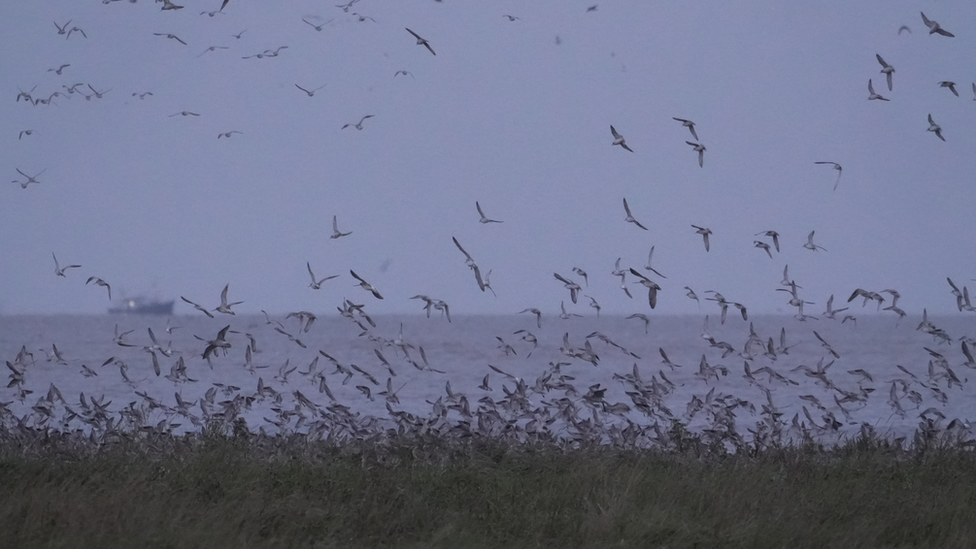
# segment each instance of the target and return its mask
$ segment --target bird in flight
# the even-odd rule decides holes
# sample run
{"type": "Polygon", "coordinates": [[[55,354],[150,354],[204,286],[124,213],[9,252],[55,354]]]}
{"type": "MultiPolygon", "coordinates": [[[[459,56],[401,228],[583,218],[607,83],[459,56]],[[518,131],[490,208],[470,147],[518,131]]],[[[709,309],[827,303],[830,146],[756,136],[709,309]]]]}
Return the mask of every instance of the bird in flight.
{"type": "Polygon", "coordinates": [[[430,45],[427,40],[421,37],[413,31],[408,28],[405,29],[418,40],[417,41],[416,44],[425,46],[432,54],[436,56],[436,54],[430,45]]]}
{"type": "Polygon", "coordinates": [[[476,200],[476,208],[480,216],[480,223],[486,224],[489,223],[501,223],[504,221],[495,220],[487,218],[483,212],[479,202],[476,200]]]}
{"type": "Polygon", "coordinates": [[[769,230],[767,231],[763,231],[758,233],[754,236],[764,235],[763,236],[771,237],[773,241],[774,246],[777,252],[780,252],[779,239],[778,241],[779,233],[773,230],[769,230]]]}
{"type": "Polygon", "coordinates": [[[929,128],[926,130],[929,131],[934,132],[937,137],[943,141],[946,141],[942,135],[942,130],[940,126],[934,122],[934,121],[930,113],[928,116],[929,128]]]}
{"type": "Polygon", "coordinates": [[[201,116],[197,113],[196,113],[188,111],[180,111],[182,112],[175,113],[171,115],[169,115],[169,117],[182,116],[186,117],[187,116],[201,116]]]}
{"type": "Polygon", "coordinates": [[[92,276],[87,280],[86,285],[94,281],[96,285],[106,287],[108,293],[108,297],[111,301],[111,288],[109,284],[102,279],[94,276],[92,276]]]}
{"type": "Polygon", "coordinates": [[[885,98],[879,94],[876,93],[873,87],[872,79],[869,79],[868,92],[869,90],[869,100],[876,100],[889,101],[889,99],[885,98]]]}
{"type": "Polygon", "coordinates": [[[612,145],[618,145],[627,150],[633,152],[627,145],[625,141],[624,137],[619,134],[612,125],[610,127],[612,135],[614,139],[612,145]]]}
{"type": "Polygon", "coordinates": [[[295,84],[296,88],[297,88],[304,92],[309,96],[307,97],[313,97],[315,92],[325,87],[327,85],[323,84],[323,85],[318,87],[311,90],[306,89],[302,87],[297,84],[295,84]]]}
{"type": "Polygon", "coordinates": [[[644,230],[649,230],[634,218],[631,212],[628,204],[626,198],[624,198],[623,203],[625,210],[626,215],[625,220],[627,222],[632,223],[644,230]]]}
{"type": "Polygon", "coordinates": [[[229,284],[227,284],[221,293],[221,302],[219,306],[214,310],[221,313],[234,315],[235,314],[230,308],[235,305],[242,304],[244,301],[228,303],[227,296],[229,288],[229,284]]]}
{"type": "Polygon", "coordinates": [[[176,5],[171,2],[170,0],[163,0],[161,1],[165,4],[164,5],[161,9],[161,11],[170,10],[174,10],[183,9],[183,6],[176,5]]]}
{"type": "Polygon", "coordinates": [[[892,66],[886,63],[882,57],[878,54],[876,54],[876,58],[883,68],[880,72],[886,75],[887,83],[890,92],[892,90],[892,76],[895,70],[892,66]]]}
{"type": "Polygon", "coordinates": [[[46,171],[46,168],[34,176],[33,177],[29,176],[17,168],[16,167],[16,171],[23,176],[27,178],[27,181],[23,182],[19,182],[16,180],[12,181],[15,183],[20,183],[22,188],[26,189],[28,185],[32,183],[37,184],[41,183],[36,179],[38,177],[46,171]]]}
{"type": "Polygon", "coordinates": [[[832,165],[834,170],[838,171],[837,178],[833,190],[835,191],[841,177],[842,171],[842,166],[838,163],[827,161],[818,161],[814,164],[823,165],[832,165]]]}
{"type": "Polygon", "coordinates": [[[357,275],[354,271],[350,270],[351,275],[357,280],[359,281],[359,286],[366,290],[370,292],[378,299],[382,300],[383,298],[377,290],[371,285],[363,279],[357,275]]]}
{"type": "Polygon", "coordinates": [[[949,89],[955,96],[959,96],[958,92],[955,88],[955,82],[949,81],[941,81],[938,83],[940,87],[944,87],[949,89]]]}
{"type": "Polygon", "coordinates": [[[162,33],[152,33],[157,36],[161,36],[165,37],[169,39],[173,39],[179,42],[184,45],[188,45],[184,41],[175,35],[174,34],[162,33]]]}
{"type": "Polygon", "coordinates": [[[218,135],[218,139],[224,137],[229,138],[234,134],[240,134],[244,133],[236,130],[231,130],[231,131],[220,133],[218,135]]]}
{"type": "Polygon", "coordinates": [[[333,275],[317,280],[310,266],[310,263],[307,262],[307,269],[311,279],[311,283],[309,286],[313,289],[320,289],[322,283],[328,280],[338,277],[340,275],[333,275]]]}
{"type": "Polygon", "coordinates": [[[225,49],[223,50],[229,49],[228,47],[224,46],[210,46],[200,54],[197,56],[198,58],[209,52],[212,52],[217,50],[218,49],[225,49]]]}
{"type": "Polygon", "coordinates": [[[344,233],[339,231],[337,225],[337,217],[338,216],[334,215],[332,224],[333,228],[333,235],[329,238],[333,239],[337,239],[346,236],[350,235],[353,231],[346,232],[344,233]]]}
{"type": "Polygon", "coordinates": [[[673,119],[682,123],[683,127],[687,127],[695,140],[697,141],[699,139],[696,133],[695,127],[695,123],[689,120],[675,117],[673,119]]]}
{"type": "Polygon", "coordinates": [[[62,277],[66,277],[64,271],[71,268],[80,268],[83,266],[77,264],[69,265],[65,267],[61,268],[57,259],[54,253],[52,251],[52,256],[55,262],[55,275],[62,277]]]}
{"type": "Polygon", "coordinates": [[[517,20],[520,20],[520,18],[518,17],[506,14],[501,15],[506,18],[511,22],[513,22],[517,20]]]}
{"type": "Polygon", "coordinates": [[[710,249],[709,236],[711,234],[713,234],[709,228],[700,227],[695,225],[691,226],[696,229],[696,234],[699,234],[703,236],[704,246],[707,253],[710,249]]]}
{"type": "Polygon", "coordinates": [[[815,251],[819,250],[828,251],[821,246],[817,245],[813,242],[815,231],[811,231],[811,232],[808,236],[808,241],[803,247],[810,250],[815,251]]]}
{"type": "Polygon", "coordinates": [[[943,29],[938,22],[929,20],[922,11],[920,12],[923,22],[929,29],[929,35],[936,33],[948,37],[954,37],[953,34],[943,29]]]}
{"type": "Polygon", "coordinates": [[[54,72],[58,75],[61,75],[63,70],[64,69],[71,66],[70,64],[61,64],[59,68],[55,69],[56,68],[51,68],[46,72],[54,72]]]}
{"type": "Polygon", "coordinates": [[[365,120],[374,116],[370,114],[371,115],[366,115],[362,117],[360,121],[356,124],[350,123],[345,124],[341,129],[344,129],[351,126],[356,128],[358,131],[363,129],[362,125],[365,120]]]}
{"type": "Polygon", "coordinates": [[[395,72],[394,77],[395,77],[401,74],[411,76],[411,78],[415,78],[411,72],[404,70],[399,70],[395,72]]]}
{"type": "Polygon", "coordinates": [[[330,20],[320,25],[316,25],[313,23],[304,18],[302,18],[303,22],[304,22],[311,26],[317,31],[322,31],[323,27],[328,24],[332,22],[334,19],[330,19],[330,20]]]}

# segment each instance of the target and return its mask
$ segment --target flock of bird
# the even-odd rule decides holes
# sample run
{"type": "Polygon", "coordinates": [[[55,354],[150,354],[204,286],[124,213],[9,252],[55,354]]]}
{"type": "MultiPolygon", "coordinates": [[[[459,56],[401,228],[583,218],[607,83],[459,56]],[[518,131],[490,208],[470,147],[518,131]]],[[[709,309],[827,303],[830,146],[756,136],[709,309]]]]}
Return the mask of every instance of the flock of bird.
{"type": "MultiPolygon", "coordinates": [[[[56,367],[75,366],[86,379],[103,375],[103,368],[113,366],[138,398],[119,408],[102,397],[84,397],[69,403],[54,384],[36,398],[29,381],[44,364],[25,344],[7,363],[10,389],[26,410],[16,413],[14,401],[0,403],[4,424],[22,429],[85,430],[95,441],[149,428],[171,433],[187,422],[200,429],[216,424],[230,430],[257,409],[275,433],[303,432],[311,438],[363,439],[408,433],[433,433],[448,436],[488,436],[520,441],[555,440],[576,443],[596,442],[639,447],[670,446],[673,421],[698,422],[703,437],[736,446],[819,439],[850,425],[873,437],[877,425],[855,419],[879,386],[871,373],[859,367],[846,372],[857,379],[839,379],[829,371],[841,353],[814,329],[810,338],[788,345],[785,327],[775,337],[759,335],[750,322],[748,338],[738,346],[711,336],[707,314],[701,336],[703,350],[695,372],[683,378],[687,391],[669,378],[687,367],[672,361],[663,345],[657,349],[664,367],[648,377],[646,359],[597,330],[578,341],[565,330],[557,353],[534,381],[489,363],[477,389],[483,393],[478,399],[453,389],[449,381],[426,413],[401,407],[395,378],[411,367],[429,384],[439,383],[449,366],[433,367],[424,347],[405,338],[402,323],[395,337],[387,337],[363,305],[342,297],[338,315],[352,323],[370,350],[357,363],[335,359],[328,349],[311,347],[316,313],[296,310],[280,320],[266,314],[265,328],[294,344],[309,363],[296,381],[290,357],[267,383],[260,371],[272,365],[258,363],[258,338],[233,323],[218,328],[213,336],[194,335],[197,347],[162,345],[150,327],[146,343],[131,343],[117,325],[111,342],[121,349],[95,369],[80,359],[67,359],[54,342],[45,360],[56,367]],[[584,365],[600,368],[602,358],[593,341],[635,363],[628,372],[610,372],[627,399],[611,401],[601,383],[579,388],[570,370],[584,365]],[[194,398],[183,394],[203,369],[238,369],[256,378],[248,389],[217,381],[194,398]],[[718,362],[733,357],[742,361],[742,378],[764,397],[756,402],[726,392],[722,384],[735,368],[718,362]],[[351,384],[370,403],[381,397],[387,415],[358,412],[356,402],[338,399],[331,386],[351,384]],[[790,419],[774,395],[778,388],[813,385],[790,419]],[[802,342],[817,345],[824,353],[816,365],[790,364],[789,350],[802,342]],[[151,376],[167,379],[177,389],[173,401],[147,392],[151,376]],[[687,403],[672,402],[674,394],[691,392],[687,403]],[[741,416],[754,418],[752,424],[742,425],[741,416]],[[502,396],[492,397],[500,379],[502,396]],[[167,373],[161,359],[172,361],[167,373]]],[[[899,365],[884,381],[892,416],[918,415],[917,442],[947,432],[964,439],[972,435],[966,418],[947,418],[936,405],[921,409],[927,398],[944,406],[952,389],[968,387],[958,368],[976,369],[972,348],[976,340],[938,328],[924,310],[918,329],[939,345],[959,344],[959,355],[924,347],[930,358],[924,371],[899,365]]],[[[609,272],[628,299],[635,284],[647,291],[646,307],[626,318],[641,321],[647,334],[666,278],[652,264],[654,246],[640,269],[617,262],[609,272]]],[[[804,311],[811,305],[785,267],[777,291],[787,293],[797,321],[833,321],[849,307],[834,309],[832,294],[819,318],[804,311]]],[[[602,306],[588,291],[591,276],[579,266],[572,266],[573,276],[552,272],[574,305],[584,295],[598,318],[602,306]]],[[[109,91],[78,83],[40,98],[22,89],[15,99],[38,107],[79,93],[87,100],[100,99],[109,91]]],[[[900,321],[908,314],[897,306],[900,291],[855,288],[846,301],[876,302],[878,311],[890,311],[900,321]]],[[[687,299],[714,303],[713,312],[724,326],[730,307],[749,323],[748,306],[709,288],[702,299],[687,285],[687,299]]],[[[526,359],[538,350],[543,322],[544,310],[532,305],[517,314],[532,314],[532,323],[510,334],[527,346],[526,359]]],[[[452,240],[479,291],[494,293],[489,276],[455,236],[452,240]]],[[[215,308],[181,297],[182,301],[209,319],[235,315],[227,283],[215,308]]],[[[419,300],[428,320],[434,311],[452,324],[450,305],[442,299],[419,293],[406,299],[419,300]]],[[[780,250],[780,232],[768,230],[755,234],[754,247],[772,259],[780,250]]],[[[706,149],[692,120],[673,117],[695,140],[686,141],[703,169],[706,149]]],[[[364,299],[384,300],[383,293],[351,268],[348,273],[364,299]]],[[[947,279],[959,312],[976,312],[966,287],[947,279]]],[[[506,335],[496,335],[498,357],[516,357],[520,349],[505,341],[506,335]]],[[[339,274],[318,277],[306,261],[311,290],[321,290],[339,274]]],[[[610,124],[610,145],[634,153],[621,133],[610,124]]],[[[89,37],[70,21],[56,25],[58,35],[89,37]]],[[[713,230],[705,226],[690,225],[708,253],[713,230]]],[[[83,269],[81,264],[62,265],[52,252],[57,277],[68,278],[69,269],[83,269]]],[[[930,35],[954,36],[922,13],[930,35]]],[[[623,197],[624,221],[646,231],[623,197]]],[[[895,68],[877,55],[891,93],[895,68]]],[[[25,181],[13,180],[27,190],[45,171],[30,175],[16,168],[25,181]]],[[[813,253],[826,252],[810,231],[803,248],[813,253]]],[[[430,41],[406,27],[418,45],[437,56],[430,41]]],[[[487,225],[505,221],[489,218],[476,200],[477,222],[487,225]]],[[[111,284],[92,275],[85,284],[104,287],[111,301],[111,284]]],[[[287,45],[242,58],[277,57],[287,45]]],[[[331,239],[349,237],[353,231],[342,232],[334,215],[331,239]]],[[[340,127],[362,130],[371,113],[340,127]]],[[[834,161],[816,161],[837,171],[835,191],[844,168],[834,161]]],[[[565,322],[582,315],[567,311],[563,300],[558,318],[565,322]]],[[[942,129],[928,114],[929,130],[945,142],[942,129]]],[[[870,78],[868,100],[891,101],[877,93],[870,78]]],[[[323,88],[293,84],[310,98],[323,88]]],[[[187,45],[178,35],[157,31],[156,36],[187,45]]],[[[161,0],[163,12],[185,8],[168,0],[161,0]]],[[[839,323],[856,325],[857,318],[848,312],[839,323]]],[[[212,18],[229,6],[225,0],[217,11],[200,13],[212,18]]],[[[954,81],[938,82],[958,97],[954,81]]],[[[197,117],[201,114],[184,110],[168,116],[197,117]]],[[[326,26],[302,18],[316,33],[326,26]]],[[[359,0],[336,6],[347,13],[359,0]]],[[[218,134],[218,140],[242,133],[234,130],[218,134]]],[[[70,63],[49,70],[60,76],[70,63]]],[[[30,137],[34,131],[24,128],[17,138],[30,137]]],[[[211,46],[198,56],[227,47],[211,46]]],[[[142,100],[153,92],[131,93],[142,100]]],[[[394,77],[414,74],[400,69],[394,77]]],[[[363,22],[373,18],[353,12],[363,22]]],[[[179,327],[166,325],[169,336],[179,327]]],[[[504,13],[510,23],[521,19],[504,13]]]]}

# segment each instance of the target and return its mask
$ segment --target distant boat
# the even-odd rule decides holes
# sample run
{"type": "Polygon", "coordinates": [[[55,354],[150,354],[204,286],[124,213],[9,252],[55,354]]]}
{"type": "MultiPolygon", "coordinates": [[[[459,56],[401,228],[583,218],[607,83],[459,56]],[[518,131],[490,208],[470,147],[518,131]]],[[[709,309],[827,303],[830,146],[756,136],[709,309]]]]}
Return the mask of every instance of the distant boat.
{"type": "Polygon", "coordinates": [[[109,308],[108,312],[111,314],[139,314],[162,315],[172,315],[175,300],[162,301],[140,296],[138,297],[124,298],[120,303],[120,305],[109,308]]]}

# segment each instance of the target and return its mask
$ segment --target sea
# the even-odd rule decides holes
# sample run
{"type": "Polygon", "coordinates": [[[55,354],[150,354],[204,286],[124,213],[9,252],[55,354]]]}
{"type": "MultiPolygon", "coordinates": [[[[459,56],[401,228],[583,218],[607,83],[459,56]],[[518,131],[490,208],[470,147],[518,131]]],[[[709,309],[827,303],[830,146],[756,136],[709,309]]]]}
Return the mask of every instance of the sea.
{"type": "Polygon", "coordinates": [[[142,315],[0,315],[0,356],[7,362],[10,385],[0,390],[4,422],[48,429],[90,429],[76,414],[95,400],[121,418],[127,410],[143,410],[145,423],[183,432],[200,428],[176,411],[181,400],[191,416],[203,416],[208,390],[213,404],[243,395],[249,405],[239,412],[250,429],[268,433],[303,432],[298,416],[314,416],[311,407],[343,406],[353,416],[389,429],[399,412],[450,423],[470,420],[456,404],[462,399],[476,416],[520,389],[531,404],[510,419],[523,427],[531,420],[529,410],[550,412],[535,417],[558,418],[557,409],[577,410],[577,418],[538,422],[556,438],[573,438],[577,421],[644,429],[676,419],[695,432],[714,428],[713,406],[731,410],[737,432],[747,437],[774,412],[797,442],[804,431],[839,442],[857,436],[867,425],[881,437],[911,437],[922,425],[957,429],[967,435],[976,414],[976,366],[963,352],[976,335],[976,315],[966,313],[920,318],[862,312],[856,321],[782,315],[755,316],[745,320],[732,309],[723,323],[717,315],[650,316],[645,320],[612,315],[561,318],[557,315],[464,316],[424,315],[366,317],[356,312],[321,314],[313,321],[294,315],[190,315],[166,317],[142,315]],[[652,387],[657,405],[653,414],[644,412],[633,397],[639,387],[652,387]],[[227,347],[203,354],[225,326],[227,347]]]}

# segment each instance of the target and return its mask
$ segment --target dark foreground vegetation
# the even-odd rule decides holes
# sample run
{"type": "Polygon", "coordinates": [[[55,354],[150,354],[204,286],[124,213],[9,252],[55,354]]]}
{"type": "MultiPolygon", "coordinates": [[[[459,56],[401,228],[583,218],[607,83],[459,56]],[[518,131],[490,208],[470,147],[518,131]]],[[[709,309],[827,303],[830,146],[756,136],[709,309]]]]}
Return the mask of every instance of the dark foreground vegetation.
{"type": "Polygon", "coordinates": [[[304,438],[209,435],[132,435],[95,446],[77,434],[0,432],[0,534],[3,546],[25,548],[199,547],[214,548],[317,547],[879,547],[972,547],[976,536],[976,455],[957,444],[928,443],[907,450],[880,439],[858,439],[831,450],[808,444],[801,447],[725,450],[681,432],[672,451],[617,450],[607,446],[523,445],[417,436],[341,443],[305,442],[304,438]]]}

